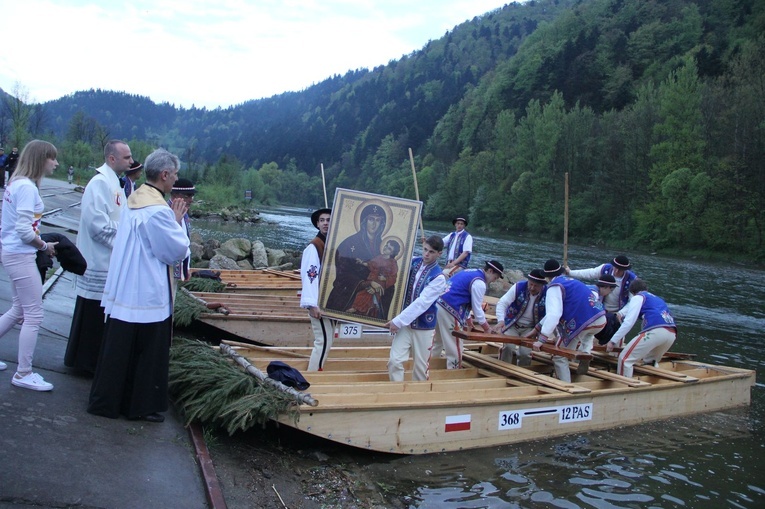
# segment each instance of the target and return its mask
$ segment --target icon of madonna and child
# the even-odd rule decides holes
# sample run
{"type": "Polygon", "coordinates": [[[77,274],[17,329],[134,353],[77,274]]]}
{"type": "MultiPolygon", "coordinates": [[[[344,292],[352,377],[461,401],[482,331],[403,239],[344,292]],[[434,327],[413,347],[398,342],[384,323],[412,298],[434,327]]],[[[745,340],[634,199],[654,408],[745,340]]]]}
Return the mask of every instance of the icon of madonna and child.
{"type": "Polygon", "coordinates": [[[321,297],[325,297],[322,306],[327,316],[374,325],[382,325],[398,313],[403,296],[421,204],[415,201],[338,189],[336,195],[322,274],[321,297]]]}

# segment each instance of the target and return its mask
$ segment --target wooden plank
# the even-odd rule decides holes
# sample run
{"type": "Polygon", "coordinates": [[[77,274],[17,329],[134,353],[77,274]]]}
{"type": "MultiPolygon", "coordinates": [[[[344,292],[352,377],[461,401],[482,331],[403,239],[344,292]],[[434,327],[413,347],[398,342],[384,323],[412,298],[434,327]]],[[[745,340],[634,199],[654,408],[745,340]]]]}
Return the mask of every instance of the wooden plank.
{"type": "Polygon", "coordinates": [[[264,272],[268,274],[272,274],[276,275],[280,277],[285,277],[298,280],[299,281],[301,280],[301,276],[299,274],[293,273],[295,272],[290,273],[283,271],[277,271],[273,269],[264,269],[263,273],[264,272]]]}
{"type": "MultiPolygon", "coordinates": [[[[304,372],[303,375],[311,384],[340,383],[353,383],[380,382],[384,381],[391,384],[387,371],[383,372],[369,373],[355,373],[339,372],[322,371],[318,372],[304,372]]],[[[457,370],[439,370],[431,371],[430,376],[430,381],[447,380],[467,380],[479,376],[477,367],[457,370]]],[[[405,372],[405,379],[411,381],[411,371],[405,372]]],[[[424,383],[422,382],[412,382],[415,383],[424,383]]]]}
{"type": "MultiPolygon", "coordinates": [[[[697,354],[689,353],[677,352],[673,352],[669,351],[664,354],[662,358],[663,361],[668,360],[689,360],[695,358],[697,354]]],[[[593,346],[593,352],[608,353],[606,345],[601,345],[597,344],[593,346]]],[[[620,353],[624,347],[615,347],[612,349],[612,353],[620,353]]]]}
{"type": "MultiPolygon", "coordinates": [[[[679,382],[688,383],[699,382],[698,378],[672,371],[654,367],[654,366],[643,365],[641,366],[635,365],[633,368],[633,372],[645,375],[653,376],[679,382]]],[[[610,355],[598,352],[593,356],[597,359],[613,365],[618,365],[618,358],[610,355]]]]}
{"type": "Polygon", "coordinates": [[[483,377],[472,379],[457,379],[395,382],[389,381],[360,384],[356,382],[350,383],[346,380],[342,383],[319,383],[312,385],[312,389],[323,394],[344,393],[379,393],[426,392],[433,393],[504,388],[508,386],[506,377],[496,376],[490,377],[483,377]]]}
{"type": "Polygon", "coordinates": [[[366,387],[360,385],[355,393],[326,393],[322,390],[310,391],[312,396],[320,401],[320,406],[315,410],[326,410],[332,407],[339,409],[379,408],[385,410],[397,408],[410,408],[414,406],[451,406],[466,407],[496,403],[512,399],[517,400],[523,398],[538,399],[539,395],[535,388],[525,387],[512,387],[506,386],[502,388],[455,390],[440,392],[408,392],[404,398],[400,392],[393,393],[387,392],[370,393],[365,391],[366,387]],[[534,393],[529,393],[530,388],[534,393]]]}
{"type": "MultiPolygon", "coordinates": [[[[653,385],[653,384],[633,378],[622,376],[604,369],[600,369],[589,366],[586,375],[588,375],[603,380],[607,380],[621,383],[631,387],[647,387],[653,385]]],[[[576,361],[571,361],[570,364],[573,368],[576,368],[576,361]]],[[[550,359],[546,361],[552,366],[552,360],[550,359]]],[[[534,356],[535,360],[541,360],[538,356],[534,356]]]]}
{"type": "MultiPolygon", "coordinates": [[[[514,336],[470,331],[454,330],[453,335],[464,340],[476,341],[506,343],[524,346],[531,348],[535,341],[531,339],[514,336]]],[[[592,359],[592,355],[588,353],[561,348],[548,344],[541,345],[541,351],[564,357],[572,360],[583,361],[588,361],[592,359]]]]}
{"type": "MultiPolygon", "coordinates": [[[[334,358],[349,358],[364,359],[370,358],[389,359],[390,346],[367,346],[361,347],[341,346],[333,347],[330,352],[330,356],[334,358]]],[[[298,354],[305,357],[309,357],[312,351],[312,347],[289,346],[261,346],[255,351],[267,353],[272,356],[278,356],[285,352],[298,354]]],[[[221,342],[244,349],[249,348],[254,345],[233,341],[226,340],[221,342]]],[[[242,353],[246,356],[248,354],[242,353]]]]}
{"type": "Polygon", "coordinates": [[[534,384],[541,385],[556,389],[573,394],[589,393],[591,390],[574,384],[563,382],[546,375],[521,367],[512,365],[485,355],[467,351],[463,352],[463,358],[473,366],[486,368],[508,377],[514,377],[534,384]]]}

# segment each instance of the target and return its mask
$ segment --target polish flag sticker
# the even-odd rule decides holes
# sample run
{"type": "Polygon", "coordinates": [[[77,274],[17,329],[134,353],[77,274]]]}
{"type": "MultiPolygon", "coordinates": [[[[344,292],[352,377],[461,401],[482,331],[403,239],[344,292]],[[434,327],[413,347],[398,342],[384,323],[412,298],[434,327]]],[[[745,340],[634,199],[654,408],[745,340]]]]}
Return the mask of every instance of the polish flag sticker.
{"type": "Polygon", "coordinates": [[[471,415],[469,414],[462,415],[446,416],[445,421],[445,432],[461,431],[465,431],[470,430],[471,426],[471,415]]]}

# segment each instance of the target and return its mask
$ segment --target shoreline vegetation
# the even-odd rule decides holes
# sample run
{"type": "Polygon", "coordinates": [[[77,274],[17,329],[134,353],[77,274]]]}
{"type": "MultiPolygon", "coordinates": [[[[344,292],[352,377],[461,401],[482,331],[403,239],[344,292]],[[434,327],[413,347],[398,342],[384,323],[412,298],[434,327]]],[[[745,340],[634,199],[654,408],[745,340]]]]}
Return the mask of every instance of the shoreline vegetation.
{"type": "MultiPolygon", "coordinates": [[[[667,247],[659,249],[647,249],[641,244],[627,241],[613,242],[600,237],[584,238],[579,237],[573,241],[569,240],[571,245],[592,246],[606,250],[618,250],[647,255],[657,255],[699,261],[739,265],[758,270],[765,270],[765,260],[755,260],[747,253],[720,252],[707,249],[694,249],[675,247],[667,247]]],[[[229,200],[218,201],[213,198],[196,201],[188,214],[193,218],[233,222],[257,223],[262,221],[258,208],[261,204],[244,205],[240,204],[231,204],[229,200]]],[[[473,227],[473,231],[486,235],[496,235],[502,237],[515,237],[527,240],[537,240],[549,242],[556,242],[562,240],[550,235],[531,235],[527,232],[505,229],[473,227]]],[[[54,174],[51,178],[63,181],[67,180],[65,174],[54,174]]],[[[265,268],[262,266],[249,268],[245,267],[235,270],[251,270],[255,268],[265,268]]],[[[204,190],[206,186],[202,183],[197,185],[197,189],[204,190]]],[[[76,185],[75,189],[82,190],[84,186],[76,185]]],[[[293,205],[300,208],[311,208],[307,206],[293,205]]],[[[299,267],[299,253],[295,268],[299,267]]],[[[268,206],[278,206],[278,204],[272,204],[268,206]]]]}

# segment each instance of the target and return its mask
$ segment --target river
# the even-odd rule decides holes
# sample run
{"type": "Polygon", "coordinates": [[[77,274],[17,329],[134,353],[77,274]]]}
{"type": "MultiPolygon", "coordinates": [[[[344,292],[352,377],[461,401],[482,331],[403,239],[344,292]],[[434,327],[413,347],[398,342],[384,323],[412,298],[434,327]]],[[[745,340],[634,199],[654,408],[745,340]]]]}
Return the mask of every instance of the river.
{"type": "MultiPolygon", "coordinates": [[[[757,385],[753,388],[751,407],[629,427],[500,447],[422,456],[398,456],[371,454],[325,442],[318,445],[326,454],[359,465],[392,497],[412,508],[656,508],[765,508],[765,382],[765,349],[760,336],[765,328],[765,271],[741,265],[728,265],[652,255],[627,253],[636,273],[648,282],[650,290],[666,299],[680,327],[674,350],[697,354],[697,360],[757,370],[757,385]]],[[[301,250],[315,233],[309,221],[309,211],[302,209],[262,211],[262,223],[248,225],[195,220],[192,227],[204,237],[261,239],[266,246],[301,250]]],[[[546,259],[562,257],[562,244],[527,242],[517,237],[473,235],[475,250],[471,266],[482,266],[487,259],[499,259],[507,268],[528,271],[543,264],[546,259]]],[[[571,268],[593,267],[610,260],[617,252],[600,248],[570,245],[567,255],[571,268]]],[[[427,225],[426,234],[447,234],[450,224],[427,225]]]]}

